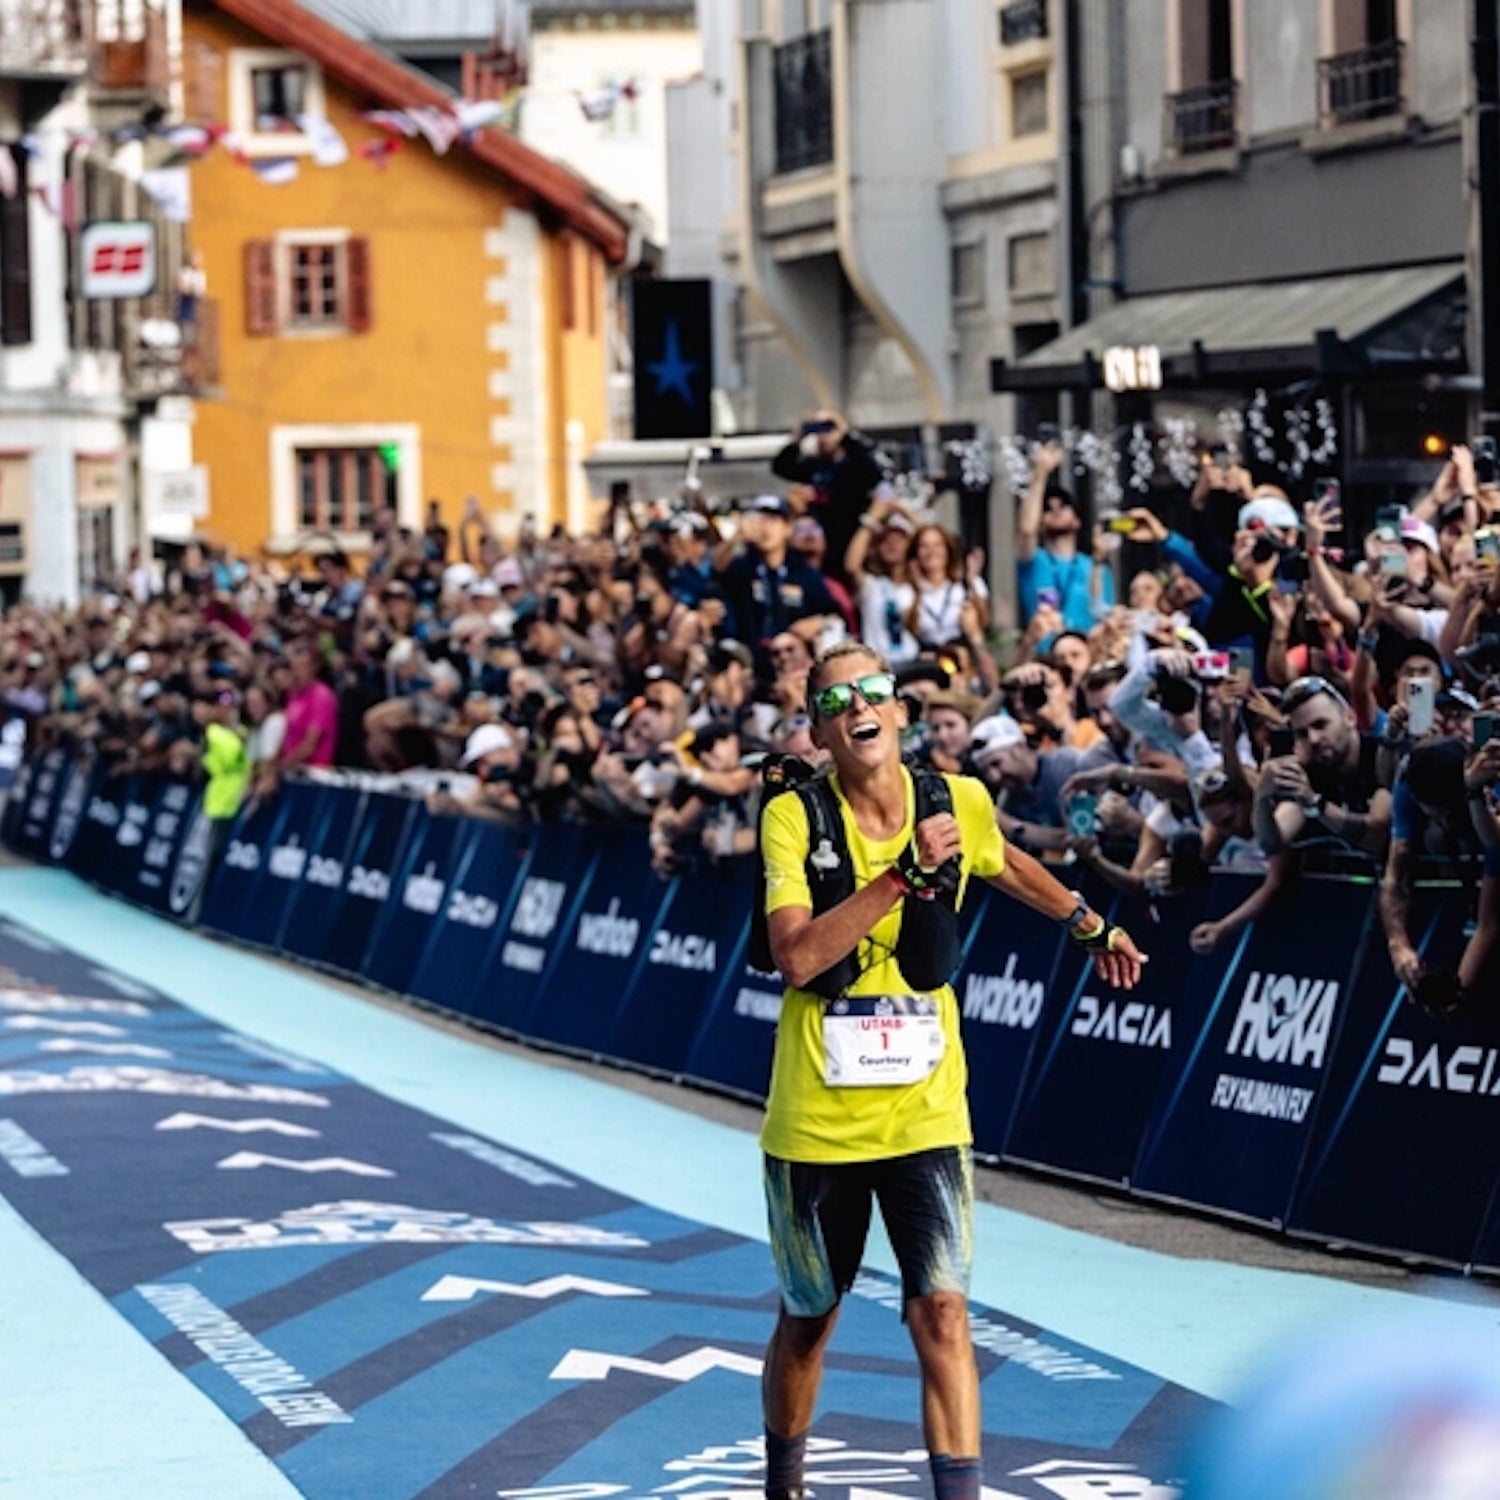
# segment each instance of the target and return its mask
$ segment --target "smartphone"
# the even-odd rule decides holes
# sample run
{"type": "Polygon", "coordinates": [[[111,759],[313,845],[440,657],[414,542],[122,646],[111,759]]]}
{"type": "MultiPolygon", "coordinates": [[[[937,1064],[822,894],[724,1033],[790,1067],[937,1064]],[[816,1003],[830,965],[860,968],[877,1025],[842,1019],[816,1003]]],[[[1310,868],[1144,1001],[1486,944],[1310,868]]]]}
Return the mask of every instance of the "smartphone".
{"type": "Polygon", "coordinates": [[[1067,830],[1070,836],[1081,839],[1093,837],[1096,831],[1097,800],[1095,794],[1088,792],[1079,792],[1069,798],[1066,812],[1067,830]]]}
{"type": "Polygon", "coordinates": [[[1382,539],[1393,541],[1399,538],[1401,522],[1408,513],[1407,508],[1402,505],[1381,505],[1375,510],[1374,523],[1376,532],[1382,539]]]}
{"type": "Polygon", "coordinates": [[[1336,478],[1320,478],[1313,483],[1312,498],[1318,502],[1331,501],[1338,503],[1341,497],[1341,482],[1336,478]]]}
{"type": "Polygon", "coordinates": [[[1037,608],[1049,607],[1057,610],[1061,603],[1060,593],[1054,588],[1040,588],[1037,593],[1037,608]]]}
{"type": "Polygon", "coordinates": [[[1293,729],[1289,724],[1271,727],[1268,738],[1268,752],[1271,757],[1285,757],[1293,754],[1294,742],[1293,729]]]}
{"type": "Polygon", "coordinates": [[[1343,524],[1341,505],[1341,482],[1335,478],[1325,478],[1314,481],[1312,496],[1315,503],[1328,508],[1328,516],[1324,523],[1326,530],[1342,530],[1343,524]]]}
{"type": "Polygon", "coordinates": [[[1248,681],[1253,678],[1255,657],[1253,648],[1245,647],[1233,647],[1227,653],[1229,660],[1228,672],[1232,678],[1248,681]]]}
{"type": "Polygon", "coordinates": [[[1500,471],[1500,461],[1497,461],[1497,443],[1495,437],[1485,436],[1471,438],[1469,445],[1474,461],[1476,481],[1481,484],[1494,484],[1500,471]]]}
{"type": "Polygon", "coordinates": [[[1407,694],[1408,726],[1410,735],[1414,738],[1420,738],[1430,733],[1434,723],[1436,684],[1429,679],[1413,679],[1408,683],[1407,694]]]}
{"type": "Polygon", "coordinates": [[[1382,552],[1379,559],[1379,572],[1389,579],[1396,578],[1403,579],[1408,576],[1408,558],[1403,546],[1398,546],[1382,552]]]}
{"type": "Polygon", "coordinates": [[[1480,566],[1487,570],[1492,570],[1500,566],[1500,530],[1485,525],[1474,532],[1474,539],[1476,558],[1480,566]]]}
{"type": "Polygon", "coordinates": [[[1128,535],[1134,532],[1138,524],[1130,515],[1117,515],[1108,519],[1105,525],[1106,532],[1122,535],[1128,535]]]}
{"type": "Polygon", "coordinates": [[[1472,716],[1472,736],[1474,749],[1482,748],[1494,735],[1496,716],[1493,712],[1480,712],[1472,716]]]}

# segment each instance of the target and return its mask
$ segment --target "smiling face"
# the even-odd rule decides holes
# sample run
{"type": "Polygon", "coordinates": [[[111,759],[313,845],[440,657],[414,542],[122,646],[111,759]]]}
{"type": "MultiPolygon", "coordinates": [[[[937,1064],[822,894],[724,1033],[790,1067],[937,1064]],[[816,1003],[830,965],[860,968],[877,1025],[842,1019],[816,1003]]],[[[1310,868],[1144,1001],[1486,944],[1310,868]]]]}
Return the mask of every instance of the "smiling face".
{"type": "Polygon", "coordinates": [[[884,702],[873,703],[857,688],[852,692],[849,707],[841,713],[831,714],[812,709],[811,736],[814,744],[829,751],[840,771],[872,769],[889,760],[900,761],[900,734],[907,724],[907,711],[894,694],[894,684],[885,663],[877,654],[860,646],[821,659],[809,678],[809,699],[826,689],[841,684],[856,684],[879,676],[891,695],[884,702]]]}

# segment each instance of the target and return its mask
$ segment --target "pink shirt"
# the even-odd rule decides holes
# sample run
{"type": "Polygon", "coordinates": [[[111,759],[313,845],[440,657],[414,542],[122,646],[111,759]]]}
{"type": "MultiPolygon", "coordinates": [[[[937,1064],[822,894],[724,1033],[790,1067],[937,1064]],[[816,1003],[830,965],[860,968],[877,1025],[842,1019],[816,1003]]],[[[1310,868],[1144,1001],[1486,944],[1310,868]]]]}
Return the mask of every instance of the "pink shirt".
{"type": "Polygon", "coordinates": [[[316,735],[314,747],[310,755],[303,757],[299,763],[314,766],[329,766],[334,765],[338,723],[337,697],[322,680],[315,680],[306,689],[290,693],[285,710],[286,728],[282,749],[284,755],[292,754],[300,748],[311,731],[316,735]]]}

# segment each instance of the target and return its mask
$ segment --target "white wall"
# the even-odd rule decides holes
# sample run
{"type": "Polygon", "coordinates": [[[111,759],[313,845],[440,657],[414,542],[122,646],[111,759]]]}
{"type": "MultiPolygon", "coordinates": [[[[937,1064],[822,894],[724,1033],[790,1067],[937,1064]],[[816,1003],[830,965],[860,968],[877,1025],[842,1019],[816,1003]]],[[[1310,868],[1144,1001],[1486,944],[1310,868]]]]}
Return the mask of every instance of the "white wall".
{"type": "Polygon", "coordinates": [[[521,135],[528,145],[573,167],[619,201],[640,204],[650,216],[653,238],[664,239],[668,230],[667,135],[664,90],[667,83],[692,76],[702,69],[702,48],[694,29],[645,27],[637,30],[621,26],[609,29],[537,29],[533,31],[529,81],[521,110],[521,135]],[[633,103],[621,99],[611,121],[589,121],[584,116],[577,96],[594,94],[608,83],[636,79],[639,93],[633,103]]]}

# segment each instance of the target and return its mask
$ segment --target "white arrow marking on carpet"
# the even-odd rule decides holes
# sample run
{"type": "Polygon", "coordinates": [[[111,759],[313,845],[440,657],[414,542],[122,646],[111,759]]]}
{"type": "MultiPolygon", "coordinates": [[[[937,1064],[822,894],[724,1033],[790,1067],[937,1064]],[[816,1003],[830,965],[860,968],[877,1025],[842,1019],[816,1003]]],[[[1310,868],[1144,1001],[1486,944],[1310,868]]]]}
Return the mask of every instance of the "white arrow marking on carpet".
{"type": "Polygon", "coordinates": [[[705,1346],[670,1361],[658,1362],[598,1351],[572,1349],[552,1371],[549,1378],[555,1380],[604,1380],[614,1370],[618,1369],[680,1383],[694,1379],[712,1369],[721,1368],[745,1375],[758,1376],[762,1373],[763,1361],[710,1346],[705,1346]]]}
{"type": "Polygon", "coordinates": [[[542,1300],[560,1296],[572,1290],[602,1297],[629,1297],[650,1295],[647,1290],[606,1281],[568,1275],[558,1275],[524,1285],[494,1280],[474,1279],[456,1275],[445,1275],[422,1295],[421,1300],[432,1302],[455,1302],[472,1300],[479,1293],[486,1292],[542,1300]]]}
{"type": "Polygon", "coordinates": [[[20,1031],[49,1031],[82,1035],[92,1035],[106,1037],[122,1037],[129,1034],[127,1029],[101,1022],[52,1020],[36,1016],[24,1015],[6,1018],[4,1025],[9,1029],[20,1031]]]}
{"type": "Polygon", "coordinates": [[[305,1138],[318,1138],[322,1132],[306,1126],[271,1118],[244,1120],[213,1117],[190,1113],[178,1113],[160,1121],[155,1125],[155,1130],[185,1130],[205,1128],[234,1133],[273,1133],[288,1137],[305,1138]]]}
{"type": "Polygon", "coordinates": [[[175,1056],[171,1051],[134,1043],[83,1042],[65,1038],[56,1038],[42,1043],[39,1050],[51,1053],[81,1053],[112,1056],[129,1056],[154,1059],[166,1059],[175,1056]]]}
{"type": "Polygon", "coordinates": [[[131,981],[121,974],[96,968],[89,971],[97,978],[116,991],[140,1000],[151,1000],[156,998],[155,992],[131,981]]]}
{"type": "Polygon", "coordinates": [[[302,1161],[250,1152],[238,1152],[216,1163],[219,1169],[232,1170],[249,1170],[264,1167],[274,1167],[309,1174],[342,1172],[358,1176],[388,1178],[397,1175],[392,1171],[375,1165],[340,1157],[333,1157],[302,1161]]]}

